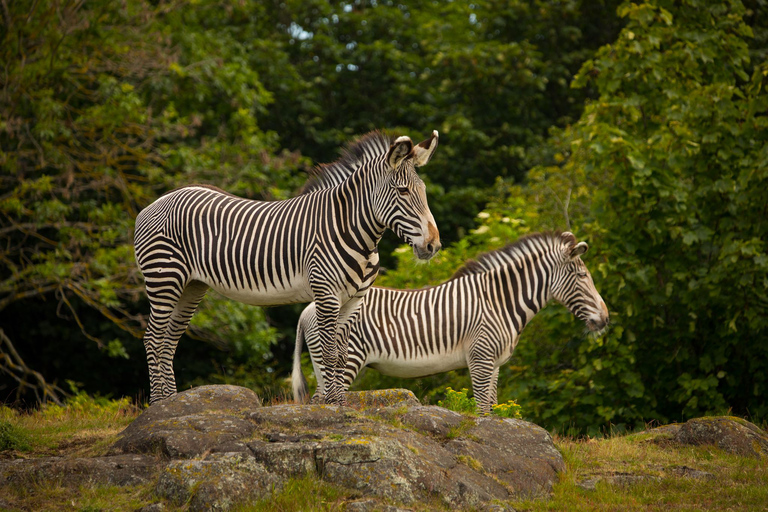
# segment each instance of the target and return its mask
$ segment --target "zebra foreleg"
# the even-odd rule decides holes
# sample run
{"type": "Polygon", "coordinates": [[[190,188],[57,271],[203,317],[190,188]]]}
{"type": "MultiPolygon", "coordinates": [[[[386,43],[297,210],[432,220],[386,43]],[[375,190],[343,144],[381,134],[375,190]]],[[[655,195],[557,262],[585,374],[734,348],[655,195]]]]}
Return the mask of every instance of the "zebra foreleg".
{"type": "Polygon", "coordinates": [[[317,334],[322,353],[321,363],[324,399],[325,403],[342,405],[346,404],[346,397],[339,383],[336,365],[339,358],[339,348],[336,340],[340,306],[338,299],[334,297],[315,298],[318,331],[317,334]]]}

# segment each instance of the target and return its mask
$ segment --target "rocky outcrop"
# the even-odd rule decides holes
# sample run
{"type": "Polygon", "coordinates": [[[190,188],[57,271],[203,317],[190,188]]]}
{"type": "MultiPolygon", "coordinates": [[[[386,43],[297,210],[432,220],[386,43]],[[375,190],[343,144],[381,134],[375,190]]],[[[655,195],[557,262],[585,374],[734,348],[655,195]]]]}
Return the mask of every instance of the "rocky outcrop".
{"type": "Polygon", "coordinates": [[[768,458],[768,434],[752,423],[741,418],[729,416],[715,416],[709,417],[694,418],[682,424],[670,424],[654,428],[645,432],[655,435],[653,441],[657,443],[673,444],[680,446],[691,445],[695,446],[702,445],[714,446],[730,454],[754,458],[768,458]]]}
{"type": "Polygon", "coordinates": [[[76,458],[52,457],[36,459],[21,459],[0,462],[0,488],[4,485],[31,485],[43,483],[55,486],[75,486],[95,484],[124,486],[144,484],[157,479],[160,469],[160,462],[156,457],[145,455],[128,454],[108,457],[76,458]]]}
{"type": "Polygon", "coordinates": [[[565,464],[547,431],[523,420],[465,416],[442,408],[421,406],[410,390],[390,390],[349,394],[349,403],[356,407],[324,405],[282,405],[262,408],[258,396],[246,389],[233,386],[205,386],[187,391],[152,406],[123,431],[106,456],[90,459],[45,459],[0,464],[0,481],[39,480],[42,474],[57,474],[61,485],[77,485],[87,482],[127,485],[150,482],[159,498],[193,510],[226,510],[239,503],[268,496],[292,477],[314,476],[350,490],[355,499],[348,504],[355,510],[391,509],[426,502],[454,508],[474,508],[484,510],[506,510],[497,503],[512,499],[547,496],[565,464]]]}
{"type": "Polygon", "coordinates": [[[203,386],[185,391],[151,406],[124,430],[119,441],[110,449],[109,456],[124,453],[151,453],[173,458],[194,458],[213,450],[220,449],[252,435],[257,426],[246,418],[246,414],[261,407],[261,401],[253,391],[238,386],[222,385],[218,386],[203,386]]]}
{"type": "Polygon", "coordinates": [[[674,442],[685,445],[714,445],[726,452],[731,454],[755,458],[768,458],[768,435],[757,426],[741,418],[729,417],[705,417],[688,420],[676,431],[673,438],[674,442]]]}
{"type": "Polygon", "coordinates": [[[315,476],[351,490],[382,505],[386,502],[408,505],[424,501],[440,502],[451,507],[479,507],[493,500],[547,496],[564,464],[547,431],[524,421],[491,417],[471,418],[442,408],[421,406],[412,393],[403,389],[350,394],[349,402],[358,408],[323,405],[286,405],[259,407],[256,397],[240,387],[207,386],[180,394],[150,408],[124,431],[121,438],[111,449],[110,454],[161,455],[169,459],[157,479],[156,494],[180,505],[188,502],[191,510],[225,509],[238,502],[269,495],[291,477],[315,476]]]}

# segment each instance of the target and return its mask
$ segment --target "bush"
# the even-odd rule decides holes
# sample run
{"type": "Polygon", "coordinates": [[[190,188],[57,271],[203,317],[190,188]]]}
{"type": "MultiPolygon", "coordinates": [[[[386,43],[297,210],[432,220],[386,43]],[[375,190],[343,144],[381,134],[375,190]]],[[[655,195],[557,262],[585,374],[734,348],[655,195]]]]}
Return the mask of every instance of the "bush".
{"type": "Polygon", "coordinates": [[[492,411],[495,415],[506,418],[512,418],[521,419],[522,417],[521,413],[522,407],[513,400],[510,400],[505,403],[501,404],[497,404],[492,406],[492,411]]]}
{"type": "Polygon", "coordinates": [[[450,387],[446,387],[446,397],[444,401],[438,401],[438,406],[446,408],[457,412],[475,414],[477,407],[475,399],[467,397],[467,388],[464,388],[460,391],[455,391],[450,387]]]}

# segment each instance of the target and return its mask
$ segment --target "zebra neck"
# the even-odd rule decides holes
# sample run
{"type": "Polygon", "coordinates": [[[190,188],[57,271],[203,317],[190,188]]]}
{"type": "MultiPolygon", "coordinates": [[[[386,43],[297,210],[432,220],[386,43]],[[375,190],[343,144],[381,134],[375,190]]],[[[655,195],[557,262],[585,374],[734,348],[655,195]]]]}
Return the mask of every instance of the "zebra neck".
{"type": "Polygon", "coordinates": [[[337,233],[351,248],[365,255],[369,255],[375,252],[386,228],[376,220],[373,198],[374,183],[366,183],[364,172],[358,171],[332,190],[330,203],[333,210],[337,233]]]}
{"type": "Polygon", "coordinates": [[[552,296],[551,291],[552,275],[542,263],[542,259],[538,257],[533,259],[525,258],[519,258],[494,272],[494,279],[502,281],[502,287],[509,291],[511,303],[507,303],[507,312],[515,317],[513,323],[518,328],[518,332],[548,303],[552,296]]]}

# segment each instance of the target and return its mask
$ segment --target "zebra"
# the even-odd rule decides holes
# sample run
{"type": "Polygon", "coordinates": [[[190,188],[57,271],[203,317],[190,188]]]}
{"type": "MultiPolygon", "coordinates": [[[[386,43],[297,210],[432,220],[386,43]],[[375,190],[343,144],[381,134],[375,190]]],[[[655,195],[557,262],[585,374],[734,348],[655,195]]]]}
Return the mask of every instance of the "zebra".
{"type": "Polygon", "coordinates": [[[259,201],[240,198],[210,185],[190,185],[170,191],[142,210],[136,220],[134,243],[137,263],[144,277],[151,310],[144,338],[150,378],[150,405],[177,393],[172,363],[179,339],[209,287],[227,297],[247,304],[266,306],[314,301],[324,372],[324,395],[329,403],[345,404],[342,377],[347,355],[345,326],[379,273],[378,243],[387,227],[412,247],[416,258],[428,260],[441,248],[439,233],[427,202],[425,185],[414,169],[428,163],[438,144],[438,131],[416,146],[407,135],[395,138],[374,130],[346,148],[337,162],[317,166],[298,196],[282,201],[259,201]]]}
{"type": "MultiPolygon", "coordinates": [[[[404,378],[415,378],[468,367],[479,413],[487,414],[496,403],[499,368],[509,360],[525,325],[552,297],[563,304],[592,331],[602,331],[608,323],[609,312],[580,256],[589,249],[585,242],[578,242],[571,232],[530,234],[501,249],[486,253],[466,263],[447,281],[437,286],[413,290],[371,287],[350,327],[348,360],[343,377],[346,390],[364,366],[369,366],[386,375],[404,378]]],[[[306,341],[318,381],[318,389],[313,399],[321,397],[324,367],[321,359],[316,304],[309,304],[298,320],[292,378],[294,399],[299,402],[307,401],[307,384],[301,369],[302,342],[306,341]]]]}

